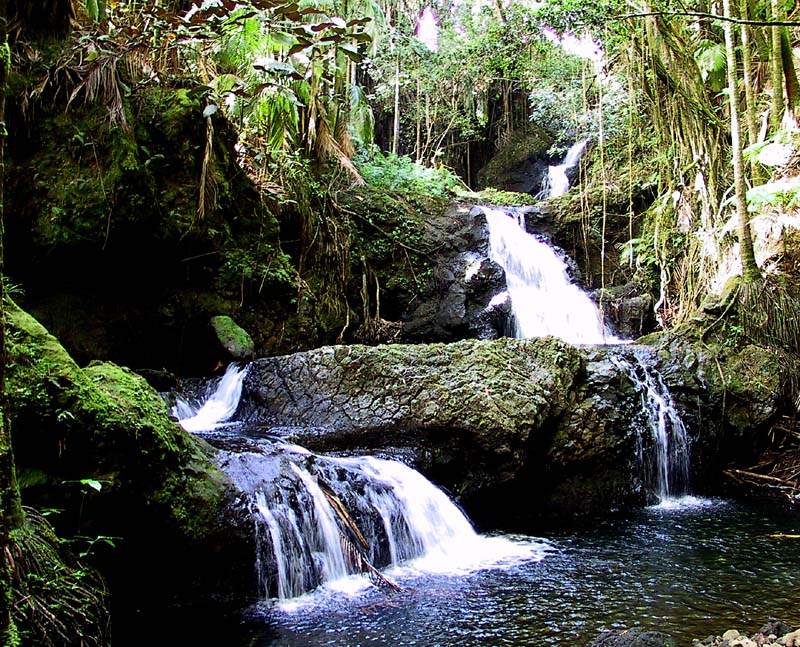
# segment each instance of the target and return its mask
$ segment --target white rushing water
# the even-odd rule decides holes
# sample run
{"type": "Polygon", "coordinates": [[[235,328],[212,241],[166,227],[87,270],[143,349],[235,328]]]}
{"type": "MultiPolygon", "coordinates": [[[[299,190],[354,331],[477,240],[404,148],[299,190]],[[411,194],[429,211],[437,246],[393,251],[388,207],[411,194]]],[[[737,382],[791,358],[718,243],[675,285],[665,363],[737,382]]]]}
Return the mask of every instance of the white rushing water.
{"type": "Polygon", "coordinates": [[[588,140],[580,140],[572,145],[561,164],[548,167],[548,173],[544,181],[542,192],[537,196],[541,199],[560,197],[566,194],[570,187],[570,182],[568,174],[578,163],[588,143],[588,140]]]}
{"type": "Polygon", "coordinates": [[[644,349],[635,349],[631,359],[616,356],[614,361],[630,378],[636,390],[640,393],[643,413],[653,449],[645,454],[643,447],[644,438],[639,438],[639,461],[644,466],[646,486],[650,489],[660,505],[667,507],[679,505],[675,500],[688,494],[690,478],[690,459],[689,436],[662,376],[648,364],[644,349]]]}
{"type": "Polygon", "coordinates": [[[502,537],[485,537],[475,532],[467,518],[443,492],[418,472],[400,462],[371,457],[337,458],[314,456],[305,452],[295,455],[294,448],[286,446],[291,462],[289,471],[284,470],[282,478],[291,480],[294,485],[270,492],[256,492],[256,507],[270,541],[266,555],[260,556],[262,592],[275,591],[280,601],[295,605],[298,597],[320,586],[338,591],[357,591],[367,585],[367,579],[351,577],[364,571],[360,561],[352,555],[355,549],[370,562],[389,568],[388,574],[418,573],[463,574],[474,570],[542,559],[547,547],[537,540],[516,541],[502,537]],[[367,544],[360,546],[350,524],[358,528],[367,544]],[[343,472],[348,476],[342,481],[337,479],[343,472]]]}
{"type": "MultiPolygon", "coordinates": [[[[543,558],[547,547],[539,540],[483,536],[475,532],[469,520],[444,492],[415,470],[403,463],[369,456],[341,458],[317,455],[297,445],[255,439],[236,451],[224,452],[223,467],[242,491],[251,495],[258,547],[256,563],[262,596],[295,605],[297,598],[320,587],[341,592],[366,587],[368,580],[354,576],[365,573],[380,583],[373,566],[421,573],[460,574],[543,558]]],[[[231,365],[200,406],[181,401],[172,409],[183,427],[192,432],[212,430],[232,417],[238,408],[246,369],[231,365]]]]}
{"type": "Polygon", "coordinates": [[[176,416],[184,429],[191,432],[210,431],[225,423],[235,414],[241,396],[242,386],[246,372],[246,367],[241,367],[235,364],[230,364],[214,389],[202,403],[194,404],[179,396],[171,413],[176,416]]]}
{"type": "Polygon", "coordinates": [[[568,276],[566,264],[551,247],[525,231],[523,216],[516,217],[500,207],[483,207],[490,233],[490,257],[504,269],[514,317],[516,338],[540,337],[552,335],[574,344],[593,344],[616,343],[620,341],[606,330],[596,305],[568,276]]]}

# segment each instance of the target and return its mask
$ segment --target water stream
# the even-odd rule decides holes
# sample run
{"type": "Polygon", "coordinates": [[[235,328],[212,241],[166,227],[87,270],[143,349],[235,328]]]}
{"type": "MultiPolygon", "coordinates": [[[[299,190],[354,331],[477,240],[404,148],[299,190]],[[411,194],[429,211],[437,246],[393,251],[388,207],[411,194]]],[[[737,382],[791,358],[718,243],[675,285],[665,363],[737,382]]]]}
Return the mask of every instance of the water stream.
{"type": "MultiPolygon", "coordinates": [[[[628,377],[641,398],[638,452],[647,488],[657,505],[629,515],[595,521],[590,527],[538,537],[477,534],[461,510],[442,491],[404,463],[371,456],[341,457],[316,455],[300,447],[262,437],[243,437],[243,428],[232,426],[246,369],[231,367],[201,402],[179,401],[172,410],[186,430],[215,436],[221,467],[250,498],[256,536],[259,600],[248,621],[231,629],[226,623],[225,643],[235,647],[396,646],[485,647],[503,645],[548,645],[566,647],[586,644],[602,630],[635,626],[671,633],[681,645],[731,627],[754,632],[770,614],[798,623],[800,543],[778,537],[798,533],[798,518],[781,511],[689,496],[689,438],[671,396],[647,349],[624,345],[608,354],[614,366],[628,377]]],[[[493,258],[505,268],[519,337],[555,335],[573,343],[600,344],[620,342],[605,330],[595,304],[569,280],[564,262],[546,245],[527,234],[518,219],[501,209],[486,208],[493,258]]]]}
{"type": "MultiPolygon", "coordinates": [[[[215,635],[233,647],[383,647],[390,645],[414,647],[475,647],[535,645],[566,647],[586,644],[602,630],[635,626],[671,633],[681,645],[731,627],[754,632],[771,614],[791,623],[799,623],[800,591],[797,586],[800,542],[779,538],[800,531],[797,516],[776,509],[692,497],[666,498],[661,504],[628,515],[599,520],[581,530],[556,531],[541,537],[476,534],[462,512],[439,489],[405,464],[367,456],[345,458],[314,455],[303,448],[263,439],[242,439],[241,428],[206,418],[221,451],[221,465],[243,491],[250,492],[260,551],[255,560],[261,583],[260,600],[244,623],[223,617],[203,635],[207,639],[215,635]],[[381,569],[381,577],[396,587],[389,588],[354,565],[352,546],[358,541],[346,531],[341,508],[367,539],[359,554],[381,569]],[[219,438],[239,438],[230,451],[219,438]]],[[[656,425],[670,426],[670,401],[658,377],[648,370],[649,357],[639,356],[637,362],[618,360],[620,369],[628,371],[646,401],[656,425]]],[[[233,367],[209,398],[223,416],[235,409],[244,372],[233,367]]],[[[193,419],[200,402],[182,412],[193,419]]],[[[669,494],[678,484],[667,476],[669,494]]]]}
{"type": "Polygon", "coordinates": [[[629,356],[613,355],[613,362],[628,375],[641,398],[641,408],[645,422],[638,435],[637,457],[643,471],[645,486],[652,501],[663,504],[690,493],[690,441],[688,433],[661,374],[652,367],[653,355],[649,348],[633,347],[629,356]],[[650,451],[644,451],[645,439],[641,431],[649,432],[652,447],[650,451]]]}
{"type": "Polygon", "coordinates": [[[620,341],[604,327],[597,305],[569,278],[566,264],[551,246],[525,231],[524,215],[516,215],[507,209],[495,207],[483,207],[489,229],[491,258],[504,269],[513,313],[515,338],[541,337],[552,335],[574,344],[593,344],[614,343],[620,341]]]}
{"type": "Polygon", "coordinates": [[[542,190],[537,197],[539,199],[546,199],[560,197],[566,194],[570,187],[569,172],[577,165],[587,146],[589,140],[579,140],[572,145],[568,151],[564,159],[560,164],[550,166],[543,182],[542,190]]]}

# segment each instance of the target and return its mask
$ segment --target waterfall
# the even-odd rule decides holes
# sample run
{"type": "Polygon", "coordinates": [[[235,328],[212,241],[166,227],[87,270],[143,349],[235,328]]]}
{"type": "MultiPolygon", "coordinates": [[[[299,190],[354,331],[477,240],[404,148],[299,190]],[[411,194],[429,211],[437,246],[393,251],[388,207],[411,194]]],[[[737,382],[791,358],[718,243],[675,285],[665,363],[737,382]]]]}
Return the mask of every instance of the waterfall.
{"type": "Polygon", "coordinates": [[[496,537],[484,537],[475,532],[469,521],[444,493],[419,473],[400,462],[371,457],[339,458],[315,455],[295,446],[279,445],[263,450],[228,455],[223,468],[242,489],[252,491],[258,542],[257,572],[263,596],[289,600],[323,585],[340,586],[349,575],[366,574],[377,584],[386,584],[388,580],[376,568],[405,566],[427,572],[464,572],[507,562],[542,558],[545,548],[540,542],[522,542],[496,537]]]}
{"type": "MultiPolygon", "coordinates": [[[[239,434],[233,437],[215,437],[211,439],[220,449],[217,459],[221,467],[249,501],[257,548],[255,563],[261,598],[293,599],[324,585],[336,586],[358,574],[366,574],[377,584],[390,585],[390,580],[376,569],[402,566],[428,572],[464,572],[495,565],[542,558],[546,548],[538,541],[521,542],[499,537],[485,537],[476,533],[468,519],[447,495],[417,471],[400,462],[371,457],[332,457],[314,454],[301,447],[263,438],[255,439],[239,434]]],[[[234,366],[216,383],[201,407],[184,400],[172,409],[186,430],[207,431],[230,419],[238,407],[245,370],[234,366]]]]}
{"type": "Polygon", "coordinates": [[[605,330],[598,308],[581,289],[570,281],[566,264],[550,246],[525,231],[524,216],[514,217],[501,208],[483,207],[490,234],[490,258],[504,269],[514,318],[516,338],[525,338],[552,335],[574,344],[602,344],[620,341],[605,330]]]}
{"type": "Polygon", "coordinates": [[[559,197],[563,196],[569,190],[570,182],[568,174],[578,163],[588,143],[588,140],[580,140],[572,145],[561,164],[548,167],[548,173],[543,182],[542,191],[536,196],[540,199],[545,199],[559,197]]]}
{"type": "Polygon", "coordinates": [[[651,366],[645,348],[634,348],[631,359],[619,356],[612,359],[616,365],[628,375],[641,398],[642,410],[645,420],[645,433],[650,435],[651,451],[645,451],[645,439],[639,434],[637,446],[638,460],[644,471],[645,486],[661,504],[688,493],[690,477],[689,472],[690,451],[688,434],[661,374],[651,366]]]}
{"type": "Polygon", "coordinates": [[[193,432],[213,430],[229,420],[236,413],[241,395],[243,381],[246,374],[246,367],[241,367],[236,364],[230,364],[222,378],[215,384],[209,385],[210,391],[202,403],[194,403],[181,396],[176,396],[176,401],[171,412],[179,421],[182,427],[187,431],[193,432]]]}

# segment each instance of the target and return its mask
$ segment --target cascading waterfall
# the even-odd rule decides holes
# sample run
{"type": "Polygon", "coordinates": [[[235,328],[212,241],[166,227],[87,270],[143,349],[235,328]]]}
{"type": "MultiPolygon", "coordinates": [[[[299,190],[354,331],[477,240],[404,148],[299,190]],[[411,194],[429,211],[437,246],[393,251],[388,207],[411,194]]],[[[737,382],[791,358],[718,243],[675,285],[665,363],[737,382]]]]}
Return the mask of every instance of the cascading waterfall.
{"type": "Polygon", "coordinates": [[[638,439],[638,459],[643,468],[645,479],[645,485],[661,505],[689,493],[690,473],[690,453],[688,433],[675,406],[673,399],[660,373],[653,369],[646,348],[634,348],[631,359],[618,356],[612,361],[629,376],[635,388],[640,394],[643,414],[645,418],[645,432],[649,434],[653,451],[644,452],[645,440],[640,433],[638,439]]]}
{"type": "MultiPolygon", "coordinates": [[[[547,548],[538,541],[523,542],[477,534],[466,517],[441,490],[416,471],[402,463],[370,456],[343,458],[316,455],[299,446],[239,436],[227,450],[224,439],[214,439],[222,447],[219,456],[220,465],[242,491],[250,495],[257,546],[256,566],[262,598],[292,599],[323,585],[341,583],[351,575],[366,573],[375,584],[391,586],[391,582],[376,569],[410,564],[426,572],[463,572],[504,563],[542,559],[547,548]]],[[[231,368],[202,407],[176,406],[173,410],[186,430],[211,431],[237,410],[245,370],[231,368]]]]}
{"type": "Polygon", "coordinates": [[[341,586],[348,575],[367,574],[377,585],[392,585],[376,568],[411,565],[427,572],[463,572],[512,560],[542,559],[545,547],[537,542],[516,542],[496,537],[483,537],[475,532],[469,521],[444,493],[413,469],[399,462],[372,457],[338,458],[316,455],[296,446],[274,445],[263,450],[228,455],[225,470],[241,488],[252,492],[259,549],[257,566],[262,596],[289,600],[323,585],[341,586]],[[279,477],[275,479],[276,463],[279,477]],[[254,474],[264,475],[254,480],[254,474]]]}
{"type": "Polygon", "coordinates": [[[524,216],[517,217],[500,208],[483,207],[489,229],[491,258],[505,270],[508,293],[510,297],[514,319],[515,337],[524,338],[552,335],[574,344],[595,344],[614,343],[620,341],[605,329],[598,308],[581,289],[570,281],[566,264],[551,247],[525,231],[524,216]]]}
{"type": "Polygon", "coordinates": [[[578,163],[588,143],[588,140],[580,140],[572,145],[561,164],[548,167],[548,173],[544,180],[542,190],[537,197],[541,199],[560,197],[566,194],[570,187],[570,182],[568,174],[578,163]]]}
{"type": "Polygon", "coordinates": [[[180,422],[181,426],[187,431],[194,432],[213,430],[230,419],[235,413],[240,400],[243,382],[246,375],[246,367],[241,367],[236,364],[230,364],[227,368],[225,373],[202,403],[194,403],[181,396],[176,396],[176,400],[171,412],[180,422]]]}
{"type": "MultiPolygon", "coordinates": [[[[515,216],[500,208],[483,207],[489,229],[491,258],[504,269],[514,320],[514,333],[517,338],[539,337],[552,335],[574,344],[613,344],[622,341],[606,331],[597,307],[581,289],[570,282],[565,262],[557,256],[551,247],[526,232],[523,215],[515,216]]],[[[689,442],[687,432],[663,379],[647,360],[645,349],[635,349],[630,360],[620,357],[615,358],[616,365],[628,375],[641,396],[642,414],[650,440],[639,437],[637,454],[648,490],[657,501],[664,502],[689,493],[689,442]]]]}

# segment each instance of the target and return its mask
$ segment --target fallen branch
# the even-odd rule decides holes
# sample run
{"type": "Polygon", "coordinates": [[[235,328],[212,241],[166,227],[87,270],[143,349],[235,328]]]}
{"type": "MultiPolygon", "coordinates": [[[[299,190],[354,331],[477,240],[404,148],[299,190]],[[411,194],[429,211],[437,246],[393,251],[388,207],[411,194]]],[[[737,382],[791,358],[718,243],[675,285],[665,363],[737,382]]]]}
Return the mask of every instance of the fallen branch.
{"type": "Polygon", "coordinates": [[[767,481],[771,483],[777,483],[785,487],[796,489],[799,484],[776,477],[738,469],[730,469],[723,472],[726,475],[738,479],[738,477],[748,478],[767,481]]]}

